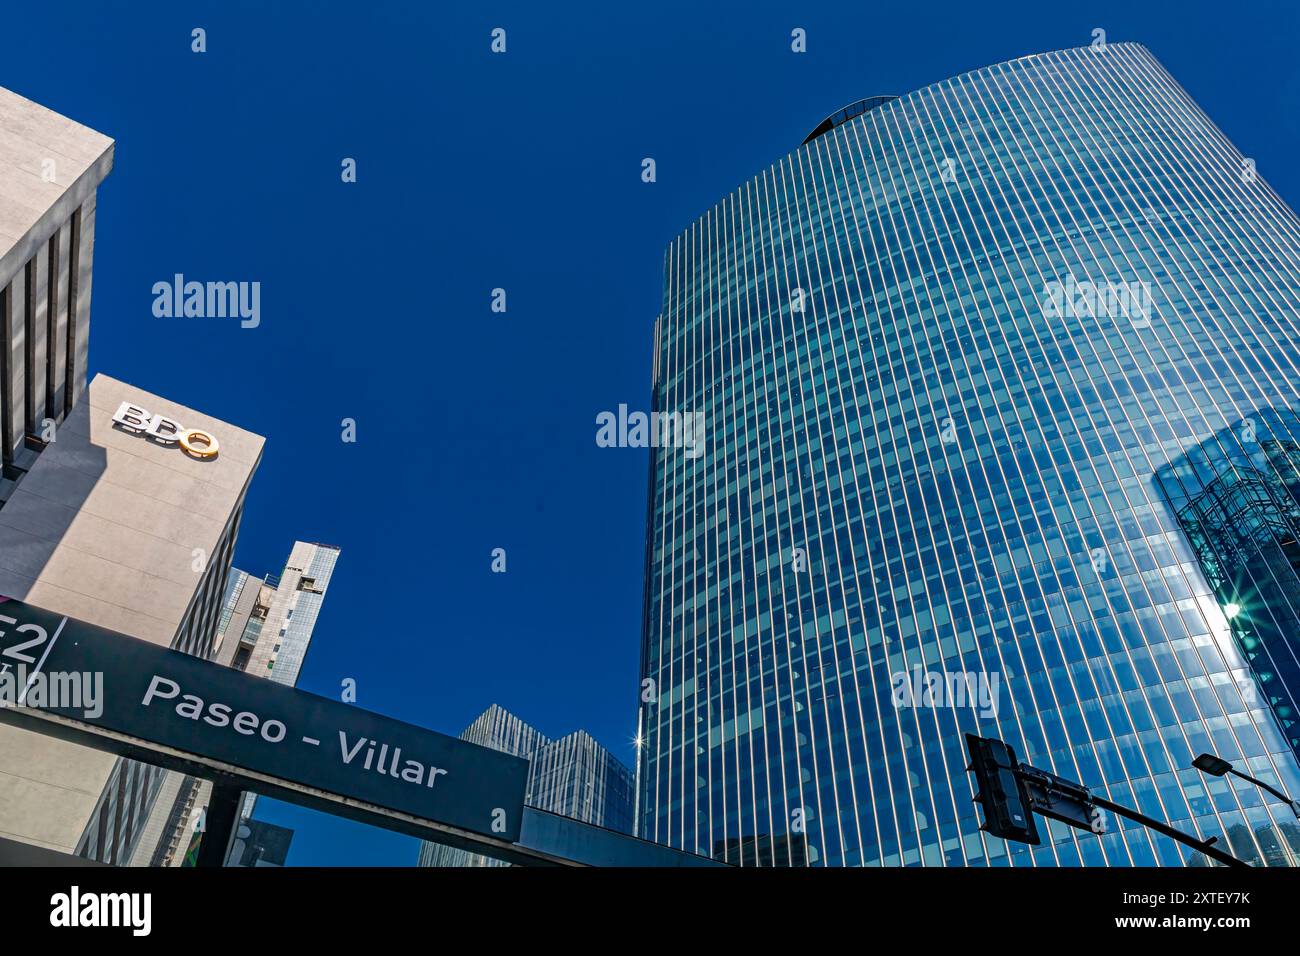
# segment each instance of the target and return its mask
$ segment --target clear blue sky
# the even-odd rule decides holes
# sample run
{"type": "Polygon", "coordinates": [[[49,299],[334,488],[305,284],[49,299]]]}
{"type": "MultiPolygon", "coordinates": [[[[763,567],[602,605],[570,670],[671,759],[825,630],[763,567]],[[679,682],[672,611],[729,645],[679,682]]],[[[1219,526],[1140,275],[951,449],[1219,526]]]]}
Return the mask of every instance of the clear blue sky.
{"type": "MultiPolygon", "coordinates": [[[[792,149],[823,116],[864,95],[904,92],[970,69],[1034,52],[1088,44],[1093,29],[1146,44],[1294,208],[1300,201],[1300,14],[1293,3],[711,3],[597,4],[479,3],[99,2],[10,4],[0,36],[0,83],[117,139],[116,168],[99,192],[90,367],[267,436],[266,454],[251,491],[235,563],[251,571],[279,570],[294,537],[338,544],[343,551],[300,684],[333,696],[346,676],[358,681],[359,705],[453,734],[495,701],[554,736],[583,726],[631,765],[635,720],[647,467],[646,451],[596,447],[595,414],[624,403],[644,409],[650,392],[651,324],[660,306],[664,244],[725,192],[792,149]],[[150,288],[177,272],[198,279],[262,282],[262,327],[247,331],[231,320],[155,319],[150,288]],[[491,55],[489,32],[506,28],[508,53],[491,55]],[[208,53],[190,53],[191,28],[206,28],[208,53]],[[344,156],[358,160],[358,183],[339,181],[344,156]],[[490,552],[507,548],[508,573],[491,574],[490,552]],[[492,288],[507,289],[508,313],[489,311],[492,288]],[[808,53],[790,52],[792,28],[807,29],[808,53]],[[340,442],[342,418],[357,419],[358,443],[340,442]],[[645,156],[656,158],[658,183],[639,181],[645,156]]],[[[291,863],[413,863],[415,841],[264,800],[261,815],[297,829],[291,863]]]]}

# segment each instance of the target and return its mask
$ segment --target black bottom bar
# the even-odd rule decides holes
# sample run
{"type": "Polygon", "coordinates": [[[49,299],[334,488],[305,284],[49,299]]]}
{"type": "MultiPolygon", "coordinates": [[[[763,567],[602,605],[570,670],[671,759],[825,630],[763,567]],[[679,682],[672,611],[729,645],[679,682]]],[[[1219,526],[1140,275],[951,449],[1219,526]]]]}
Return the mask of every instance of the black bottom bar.
{"type": "MultiPolygon", "coordinates": [[[[207,945],[259,940],[259,947],[285,943],[300,951],[319,942],[330,953],[355,940],[377,956],[400,930],[427,939],[453,939],[471,932],[500,946],[513,936],[535,944],[537,927],[555,924],[556,913],[580,914],[584,933],[676,934],[678,930],[654,909],[657,899],[745,900],[723,919],[717,910],[692,916],[689,937],[662,944],[669,956],[697,951],[705,923],[724,934],[729,953],[741,946],[767,952],[778,929],[804,939],[826,920],[836,920],[843,937],[865,944],[906,934],[927,952],[950,942],[969,952],[999,942],[1015,946],[1027,939],[1072,947],[1119,938],[1149,947],[1153,940],[1207,939],[1226,953],[1258,929],[1276,938],[1294,926],[1296,874],[1279,869],[1207,867],[1180,869],[761,870],[757,869],[545,869],[541,868],[393,869],[214,868],[202,871],[99,868],[0,870],[5,906],[0,918],[7,946],[44,932],[67,933],[51,926],[58,894],[149,894],[150,935],[168,943],[192,943],[197,932],[207,945]],[[790,899],[816,899],[815,910],[790,909],[790,899]],[[249,900],[275,900],[274,908],[249,904],[249,900]]],[[[131,929],[85,931],[87,935],[131,937],[131,929]]]]}

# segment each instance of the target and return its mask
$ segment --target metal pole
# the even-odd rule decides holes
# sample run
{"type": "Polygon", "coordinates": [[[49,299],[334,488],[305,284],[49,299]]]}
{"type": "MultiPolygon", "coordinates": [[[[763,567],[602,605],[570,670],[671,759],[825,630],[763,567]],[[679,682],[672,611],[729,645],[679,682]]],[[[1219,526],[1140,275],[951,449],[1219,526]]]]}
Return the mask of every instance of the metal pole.
{"type": "Polygon", "coordinates": [[[1296,816],[1300,820],[1300,801],[1294,800],[1285,793],[1254,777],[1230,767],[1228,772],[1245,780],[1257,786],[1286,803],[1296,816]]]}
{"type": "Polygon", "coordinates": [[[1095,795],[1091,798],[1095,805],[1144,825],[1189,846],[1210,857],[1228,866],[1249,867],[1249,864],[1214,846],[1217,838],[1212,837],[1208,840],[1203,841],[1134,810],[1095,795]]]}
{"type": "Polygon", "coordinates": [[[223,867],[240,820],[243,791],[235,786],[214,781],[210,800],[206,814],[206,828],[200,843],[195,867],[223,867]]]}
{"type": "Polygon", "coordinates": [[[636,752],[635,757],[636,762],[634,782],[634,811],[632,836],[640,838],[640,788],[643,740],[642,736],[643,730],[643,708],[638,707],[637,718],[636,752]]]}

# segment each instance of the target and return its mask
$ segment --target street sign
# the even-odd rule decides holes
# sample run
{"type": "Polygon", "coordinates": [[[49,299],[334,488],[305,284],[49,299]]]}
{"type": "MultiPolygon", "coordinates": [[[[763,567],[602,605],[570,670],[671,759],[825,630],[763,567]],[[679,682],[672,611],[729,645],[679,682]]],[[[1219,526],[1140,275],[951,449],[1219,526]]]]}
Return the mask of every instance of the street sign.
{"type": "Polygon", "coordinates": [[[0,720],[26,713],[59,715],[73,726],[105,730],[207,760],[512,843],[520,838],[528,761],[386,717],[11,600],[0,598],[0,720]]]}

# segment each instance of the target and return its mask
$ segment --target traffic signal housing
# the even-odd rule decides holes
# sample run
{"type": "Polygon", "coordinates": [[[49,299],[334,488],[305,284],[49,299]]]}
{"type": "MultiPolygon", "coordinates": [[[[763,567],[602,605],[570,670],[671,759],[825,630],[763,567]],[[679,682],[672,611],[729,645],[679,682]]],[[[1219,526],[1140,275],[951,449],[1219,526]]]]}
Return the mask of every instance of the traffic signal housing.
{"type": "Polygon", "coordinates": [[[975,774],[977,783],[976,801],[982,805],[985,821],[982,830],[1007,840],[1037,845],[1041,842],[1036,826],[1026,786],[1016,773],[1019,763],[1013,749],[1003,741],[967,733],[966,739],[971,762],[967,769],[975,774]]]}

